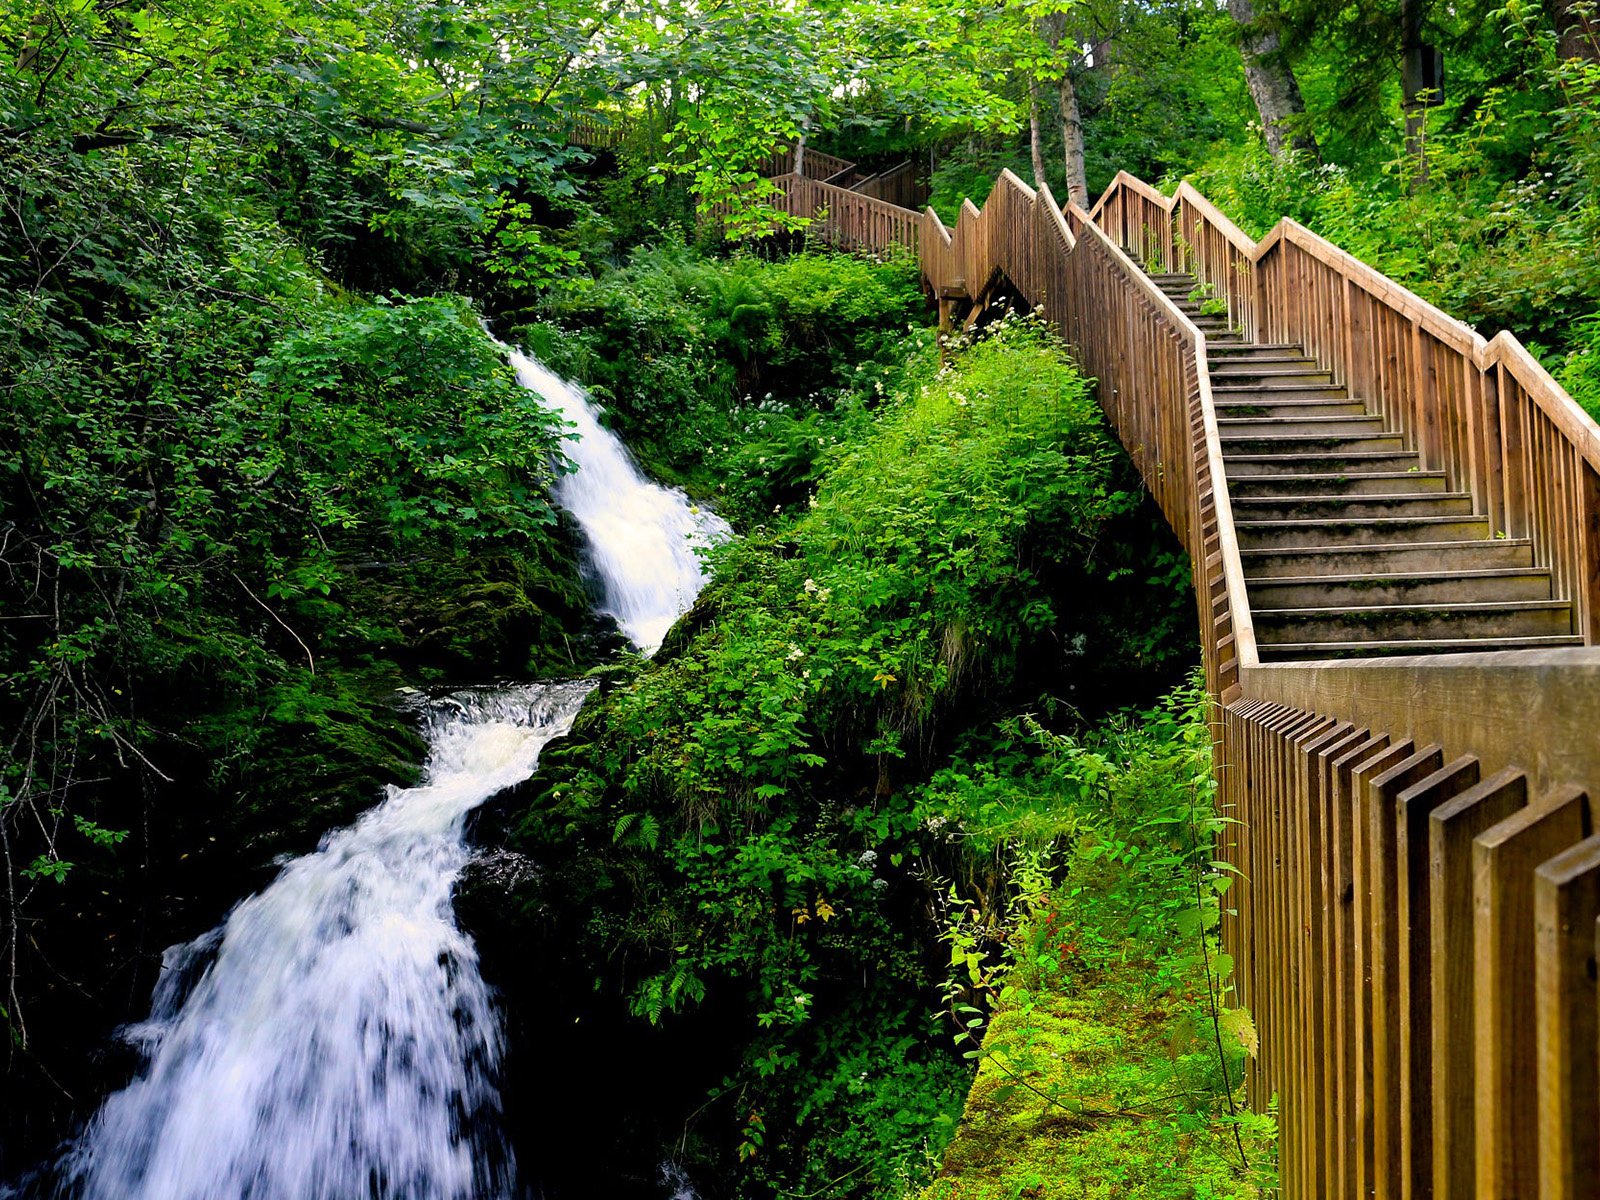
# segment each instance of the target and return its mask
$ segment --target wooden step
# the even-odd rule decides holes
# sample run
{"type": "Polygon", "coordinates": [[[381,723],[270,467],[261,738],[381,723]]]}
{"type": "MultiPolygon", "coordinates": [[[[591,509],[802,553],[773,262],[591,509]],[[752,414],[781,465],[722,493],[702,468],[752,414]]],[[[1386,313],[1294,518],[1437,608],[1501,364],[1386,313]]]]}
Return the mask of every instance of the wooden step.
{"type": "Polygon", "coordinates": [[[1241,563],[1247,580],[1293,578],[1322,575],[1441,574],[1449,572],[1533,568],[1532,543],[1526,539],[1491,539],[1425,542],[1383,545],[1364,544],[1299,547],[1269,547],[1240,549],[1241,563]]]}
{"type": "Polygon", "coordinates": [[[1314,383],[1329,386],[1333,384],[1332,373],[1316,367],[1296,364],[1264,364],[1247,366],[1213,366],[1210,374],[1214,386],[1230,387],[1247,382],[1259,382],[1314,383]]]}
{"type": "Polygon", "coordinates": [[[1213,381],[1211,389],[1215,402],[1232,401],[1240,398],[1259,399],[1277,398],[1286,399],[1322,398],[1327,399],[1350,399],[1348,390],[1341,385],[1312,383],[1305,384],[1260,382],[1256,383],[1227,383],[1219,384],[1213,381]]]}
{"type": "Polygon", "coordinates": [[[1583,646],[1583,637],[1570,635],[1563,637],[1446,638],[1419,640],[1278,643],[1258,647],[1262,659],[1271,661],[1292,660],[1304,661],[1336,658],[1475,653],[1496,651],[1553,649],[1583,646]]]}
{"type": "Polygon", "coordinates": [[[1280,477],[1287,474],[1323,474],[1343,476],[1379,473],[1391,474],[1420,464],[1420,457],[1415,451],[1395,450],[1368,450],[1349,453],[1302,452],[1287,454],[1251,454],[1235,450],[1226,457],[1225,468],[1229,479],[1265,476],[1280,477]]]}
{"type": "Polygon", "coordinates": [[[1272,497],[1342,495],[1403,495],[1440,493],[1446,489],[1446,476],[1441,472],[1412,471],[1376,471],[1366,474],[1297,474],[1240,476],[1229,480],[1229,491],[1235,500],[1272,497]]]}
{"type": "Polygon", "coordinates": [[[1552,599],[1552,585],[1549,570],[1508,568],[1443,573],[1342,575],[1312,575],[1252,580],[1247,586],[1252,610],[1292,609],[1326,607],[1344,608],[1392,605],[1453,604],[1552,599]]]}
{"type": "Polygon", "coordinates": [[[1315,361],[1305,357],[1304,350],[1299,344],[1277,343],[1242,342],[1222,349],[1222,358],[1227,361],[1251,360],[1257,355],[1269,360],[1275,360],[1275,356],[1285,356],[1287,360],[1310,362],[1315,361]]]}
{"type": "Polygon", "coordinates": [[[1383,546],[1387,544],[1491,540],[1487,518],[1468,516],[1415,517],[1261,521],[1234,521],[1241,549],[1306,549],[1337,546],[1383,546]]]}
{"type": "Polygon", "coordinates": [[[1423,516],[1470,516],[1473,512],[1472,496],[1468,493],[1423,493],[1419,494],[1363,495],[1316,495],[1281,497],[1233,497],[1232,506],[1236,521],[1324,520],[1423,516]]]}
{"type": "Polygon", "coordinates": [[[1477,639],[1482,638],[1538,638],[1571,635],[1571,603],[1549,599],[1484,603],[1380,605],[1352,608],[1254,609],[1252,613],[1258,644],[1477,639]]]}
{"type": "Polygon", "coordinates": [[[1214,402],[1218,418],[1235,419],[1249,417],[1307,417],[1348,415],[1353,416],[1366,415],[1366,410],[1360,403],[1350,399],[1321,398],[1303,399],[1299,398],[1281,399],[1267,397],[1238,401],[1214,402]]]}
{"type": "Polygon", "coordinates": [[[1318,454],[1332,456],[1379,452],[1405,452],[1400,434],[1380,432],[1322,433],[1264,435],[1241,431],[1223,435],[1225,463],[1234,455],[1256,458],[1273,456],[1297,458],[1318,454]]]}
{"type": "Polygon", "coordinates": [[[1312,417],[1278,415],[1219,418],[1217,424],[1220,439],[1226,444],[1242,441],[1277,440],[1284,438],[1342,438],[1361,435],[1388,435],[1380,418],[1361,412],[1352,414],[1336,414],[1312,417]]]}

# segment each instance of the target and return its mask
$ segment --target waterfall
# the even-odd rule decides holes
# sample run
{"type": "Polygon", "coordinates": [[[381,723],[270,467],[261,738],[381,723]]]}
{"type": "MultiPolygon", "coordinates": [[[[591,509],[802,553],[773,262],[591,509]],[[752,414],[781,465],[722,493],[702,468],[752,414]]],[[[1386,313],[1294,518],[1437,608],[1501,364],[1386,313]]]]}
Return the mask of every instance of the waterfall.
{"type": "Polygon", "coordinates": [[[533,391],[575,427],[578,439],[566,451],[578,469],[556,481],[555,500],[573,516],[587,538],[590,559],[604,590],[599,610],[614,619],[625,635],[646,654],[655,652],[671,626],[693,601],[705,581],[698,550],[729,535],[729,526],[713,513],[692,504],[681,491],[664,487],[644,478],[619,438],[600,423],[595,407],[582,391],[523,353],[506,348],[521,385],[533,391]]]}
{"type": "Polygon", "coordinates": [[[327,836],[318,850],[290,863],[267,889],[239,904],[216,932],[167,952],[151,1016],[129,1034],[149,1054],[146,1072],[108,1100],[63,1164],[73,1194],[92,1200],[338,1200],[369,1196],[429,1200],[495,1200],[512,1195],[512,1166],[495,1136],[500,1027],[471,942],[452,920],[451,888],[468,855],[463,836],[466,815],[491,795],[531,776],[543,746],[567,731],[591,684],[567,683],[456,693],[428,707],[429,755],[422,783],[390,794],[353,826],[327,836]]]}
{"type": "MultiPolygon", "coordinates": [[[[420,785],[398,789],[347,829],[328,834],[315,852],[288,863],[268,888],[240,903],[216,930],[166,953],[150,1017],[124,1034],[147,1058],[140,1076],[108,1099],[64,1157],[22,1187],[31,1196],[41,1186],[77,1200],[504,1200],[516,1194],[515,1165],[499,1131],[498,1067],[502,1033],[472,942],[454,923],[450,892],[469,855],[464,836],[467,815],[490,796],[531,776],[544,745],[567,732],[592,684],[563,683],[461,691],[425,706],[429,753],[420,785]]],[[[579,438],[569,453],[579,468],[559,481],[555,495],[585,530],[608,613],[642,652],[651,654],[705,582],[697,549],[729,533],[726,523],[644,478],[580,392],[518,352],[507,350],[522,382],[575,424],[579,438]]]]}

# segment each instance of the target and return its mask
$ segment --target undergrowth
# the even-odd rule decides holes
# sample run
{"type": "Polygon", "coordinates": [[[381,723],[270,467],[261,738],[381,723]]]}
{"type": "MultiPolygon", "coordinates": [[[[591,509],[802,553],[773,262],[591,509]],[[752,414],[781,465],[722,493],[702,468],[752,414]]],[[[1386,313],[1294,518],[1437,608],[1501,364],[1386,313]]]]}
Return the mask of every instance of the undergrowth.
{"type": "Polygon", "coordinates": [[[952,792],[942,784],[969,759],[1009,788],[1009,749],[986,741],[996,721],[1040,711],[1053,726],[1076,728],[1122,696],[1148,696],[1188,661],[1192,610],[1183,563],[1106,428],[1088,386],[1041,323],[1013,318],[942,366],[932,344],[914,334],[870,421],[822,455],[816,491],[750,525],[747,536],[716,551],[716,578],[652,664],[619,670],[568,741],[547,751],[539,794],[521,808],[520,846],[550,867],[549,879],[523,902],[530,914],[560,910],[583,930],[555,940],[582,944],[593,985],[626,1001],[636,1019],[669,1031],[713,1011],[731,1049],[678,1147],[731,1194],[900,1195],[921,1186],[958,1114],[969,1075],[938,1017],[938,923],[929,920],[944,878],[987,895],[1006,888],[1007,867],[978,836],[1011,842],[1024,831],[1001,829],[978,791],[952,792]]]}
{"type": "Polygon", "coordinates": [[[976,757],[936,774],[928,790],[948,806],[947,827],[1007,862],[1010,886],[995,904],[952,887],[946,893],[945,940],[951,952],[946,1008],[957,1042],[980,1067],[961,1125],[924,1200],[989,1200],[1004,1197],[1246,1197],[1272,1185],[1274,1122],[1243,1107],[1243,1059],[1255,1049],[1250,1014],[1231,1005],[1227,981],[1232,965],[1216,944],[1217,923],[1233,877],[1214,856],[1224,821],[1214,809],[1209,700],[1197,681],[1174,691],[1154,710],[1120,715],[1079,736],[1051,733],[1030,717],[1001,723],[976,757]]]}

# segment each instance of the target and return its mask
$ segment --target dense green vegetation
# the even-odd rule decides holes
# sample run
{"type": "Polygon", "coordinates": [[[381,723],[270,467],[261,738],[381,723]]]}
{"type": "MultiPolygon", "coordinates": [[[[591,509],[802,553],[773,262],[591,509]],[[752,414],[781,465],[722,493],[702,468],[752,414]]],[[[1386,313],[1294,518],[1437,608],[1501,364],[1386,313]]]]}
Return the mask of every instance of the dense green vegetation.
{"type": "Polygon", "coordinates": [[[1225,882],[1209,873],[1205,730],[1184,676],[1193,654],[1187,571],[1061,346],[1025,319],[937,348],[914,263],[808,252],[802,230],[728,249],[718,233],[772,231],[761,170],[775,146],[798,139],[881,168],[908,157],[947,218],[1007,166],[1085,204],[1123,167],[1157,183],[1190,177],[1252,235],[1290,214],[1464,319],[1522,335],[1590,411],[1600,413],[1600,50],[1584,4],[1165,0],[741,0],[741,4],[496,0],[34,0],[0,10],[0,584],[0,1001],[7,1093],[35,1097],[0,1129],[0,1175],[54,1143],[126,1069],[105,1035],[144,1009],[162,945],[201,932],[273,866],[416,772],[420,745],[397,688],[597,672],[604,684],[541,778],[500,804],[482,831],[543,864],[518,890],[471,897],[471,918],[509,999],[519,1143],[573,1160],[569,1189],[648,1175],[669,1149],[716,1195],[907,1196],[938,1173],[978,1056],[979,1084],[931,1200],[1027,1195],[1242,1194],[1270,1179],[1270,1123],[1239,1122],[1231,1105],[1249,1018],[1227,1008],[1226,965],[1208,939],[1225,882]],[[716,581],[651,665],[620,655],[616,633],[594,618],[576,530],[549,502],[565,431],[512,380],[481,320],[592,389],[645,466],[728,515],[742,536],[715,552],[716,581]],[[1295,82],[1293,103],[1269,116],[1246,87],[1245,64],[1295,82]],[[1442,91],[1416,86],[1424,46],[1443,54],[1442,91]]]}
{"type": "Polygon", "coordinates": [[[726,1071],[688,1128],[703,1169],[740,1195],[824,1189],[841,1176],[873,1194],[895,1193],[921,1179],[960,1105],[967,1077],[935,1019],[939,919],[929,916],[951,882],[1003,905],[1009,857],[1022,845],[1046,848],[1065,836],[1051,796],[1028,782],[1030,753],[1001,725],[1031,712],[1071,730],[1125,698],[1145,697],[1189,660],[1187,579],[1088,392],[1041,326],[1014,319],[942,366],[926,333],[901,338],[907,359],[885,386],[871,423],[835,415],[840,443],[821,452],[821,485],[802,503],[775,511],[717,555],[717,578],[651,667],[612,682],[569,741],[548,751],[540,782],[517,818],[513,841],[548,871],[524,900],[530,931],[559,912],[556,943],[580,947],[574,977],[627,999],[636,1016],[668,1026],[704,1007],[724,1014],[726,1071]]]}
{"type": "Polygon", "coordinates": [[[1255,1037],[1248,1013],[1227,1004],[1228,959],[1217,952],[1212,935],[1232,877],[1215,871],[1213,842],[1223,825],[1215,810],[1207,700],[1198,690],[1178,689],[1158,709],[1124,715],[1080,736],[1053,735],[1029,719],[1006,724],[1001,757],[940,771],[931,787],[965,799],[966,810],[989,815],[991,835],[1011,857],[1011,892],[1003,909],[974,903],[952,890],[946,935],[953,962],[949,999],[969,1055],[981,1063],[958,1134],[925,1200],[981,1200],[1025,1194],[1043,1197],[1223,1197],[1249,1195],[1273,1182],[1272,1123],[1238,1106],[1236,1094],[1255,1037]],[[1026,813],[1029,836],[1016,837],[1016,820],[1026,813]]]}
{"type": "MultiPolygon", "coordinates": [[[[1042,175],[1060,198],[1068,195],[1072,157],[1064,123],[1042,99],[1061,77],[1072,79],[1084,129],[1079,154],[1092,198],[1123,168],[1168,189],[1187,177],[1250,235],[1260,237],[1283,215],[1294,218],[1488,335],[1509,328],[1544,357],[1547,367],[1594,413],[1600,413],[1600,350],[1596,335],[1600,289],[1600,33],[1581,22],[1584,6],[1489,2],[1449,5],[1410,0],[1334,5],[1305,0],[1255,3],[1253,26],[1280,40],[1273,64],[1297,83],[1302,107],[1285,119],[1300,141],[1274,150],[1259,138],[1261,119],[1238,64],[1241,27],[1227,6],[1181,3],[1138,5],[1087,0],[1072,6],[1037,6],[1031,54],[1008,56],[1011,94],[1026,113],[1031,79],[1039,122],[1042,175]],[[1417,21],[1416,45],[1440,53],[1444,84],[1407,100],[1405,21],[1417,21]],[[1050,48],[1051,21],[1064,19],[1079,40],[1050,48]]],[[[934,157],[932,203],[950,221],[963,195],[980,202],[1000,167],[1035,178],[1026,125],[1013,134],[971,132],[934,157]]]]}
{"type": "Polygon", "coordinates": [[[884,382],[900,365],[906,331],[927,324],[916,260],[898,255],[880,263],[832,254],[799,253],[770,262],[744,255],[713,262],[678,244],[642,248],[590,286],[568,288],[541,308],[542,322],[518,331],[519,339],[550,366],[582,381],[607,408],[610,421],[658,474],[711,497],[734,519],[753,521],[806,497],[824,453],[884,393],[884,382]]]}

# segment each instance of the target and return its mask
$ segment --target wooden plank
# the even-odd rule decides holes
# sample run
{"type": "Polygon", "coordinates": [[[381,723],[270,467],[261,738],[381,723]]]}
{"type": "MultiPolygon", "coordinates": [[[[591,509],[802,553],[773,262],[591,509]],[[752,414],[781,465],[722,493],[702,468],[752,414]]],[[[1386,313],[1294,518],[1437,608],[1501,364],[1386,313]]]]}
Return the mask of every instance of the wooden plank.
{"type": "Polygon", "coordinates": [[[1351,811],[1352,935],[1351,1003],[1348,1025],[1354,1089],[1349,1135],[1357,1194],[1374,1195],[1382,1176],[1375,1157],[1376,1090],[1389,1084],[1376,1075],[1374,1061],[1373,959],[1376,949],[1373,939],[1374,854],[1372,845],[1370,781],[1413,753],[1409,741],[1391,745],[1387,734],[1380,734],[1343,756],[1335,768],[1348,770],[1347,803],[1351,811]]]}
{"type": "Polygon", "coordinates": [[[1433,1123],[1433,1193],[1435,1200],[1471,1200],[1475,1193],[1474,1164],[1474,1001],[1478,978],[1474,962],[1472,840],[1527,804],[1527,776],[1518,769],[1505,769],[1430,812],[1428,820],[1430,908],[1429,913],[1430,942],[1433,1123]]]}
{"type": "Polygon", "coordinates": [[[1527,1033],[1535,1028],[1534,873],[1537,866],[1589,835],[1591,818],[1584,791],[1566,787],[1506,818],[1476,838],[1473,849],[1473,890],[1476,921],[1474,958],[1478,978],[1474,1017],[1476,1033],[1475,1170],[1477,1195],[1485,1200],[1524,1200],[1538,1193],[1536,1046],[1527,1033]]]}
{"type": "Polygon", "coordinates": [[[1591,836],[1536,868],[1534,885],[1536,1018],[1538,1078],[1539,1194],[1542,1200],[1588,1200],[1600,1192],[1600,1064],[1596,1060],[1597,1043],[1594,928],[1600,913],[1600,836],[1591,836]]]}
{"type": "Polygon", "coordinates": [[[1370,1081],[1365,1095],[1372,1125],[1373,1148],[1370,1193],[1379,1200],[1393,1200],[1400,1195],[1400,1133],[1401,1099],[1398,1086],[1400,1025],[1397,840],[1394,813],[1397,796],[1439,769],[1443,752],[1437,744],[1409,752],[1373,778],[1361,799],[1360,821],[1366,840],[1367,883],[1365,920],[1357,926],[1357,943],[1367,984],[1366,1034],[1370,1044],[1370,1081]]]}
{"type": "Polygon", "coordinates": [[[1433,1113],[1431,1020],[1430,909],[1433,902],[1429,872],[1428,817],[1433,811],[1479,782],[1479,761],[1473,756],[1460,756],[1397,794],[1391,817],[1395,824],[1398,910],[1397,931],[1399,1120],[1400,1195],[1406,1200],[1419,1200],[1432,1194],[1432,1135],[1433,1113]]]}

